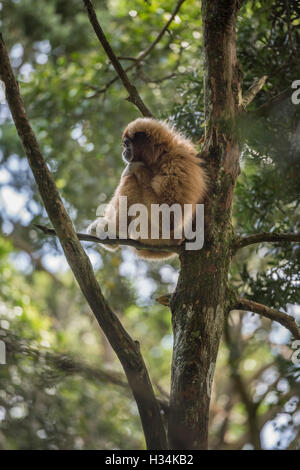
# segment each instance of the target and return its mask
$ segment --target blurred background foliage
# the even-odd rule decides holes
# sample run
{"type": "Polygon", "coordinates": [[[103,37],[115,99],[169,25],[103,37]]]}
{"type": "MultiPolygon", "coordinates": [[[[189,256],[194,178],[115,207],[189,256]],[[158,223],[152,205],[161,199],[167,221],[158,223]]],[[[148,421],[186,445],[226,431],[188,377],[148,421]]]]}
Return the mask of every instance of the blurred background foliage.
{"type": "MultiPolygon", "coordinates": [[[[0,449],[126,449],[145,448],[137,411],[120,366],[92,316],[64,260],[59,244],[35,231],[32,224],[48,222],[6,104],[3,98],[0,105],[0,334],[7,344],[7,365],[0,365],[0,449]]],[[[118,80],[110,85],[115,75],[92,30],[81,0],[1,0],[0,5],[1,27],[34,131],[77,230],[82,231],[95,217],[97,206],[110,198],[124,167],[120,157],[122,128],[139,114],[126,99],[126,93],[118,80]]],[[[292,104],[287,93],[293,81],[300,79],[299,54],[300,9],[298,0],[243,1],[238,22],[238,54],[246,90],[257,77],[268,74],[268,81],[239,124],[243,148],[241,164],[242,172],[237,185],[234,212],[234,225],[239,234],[267,231],[299,231],[300,107],[292,104]]],[[[299,366],[291,361],[292,349],[290,334],[281,327],[255,315],[232,312],[219,354],[211,410],[211,449],[299,448],[300,422],[299,389],[299,366]]],[[[175,288],[178,274],[178,261],[156,265],[139,260],[126,248],[112,254],[86,244],[104,294],[133,337],[139,340],[158,396],[165,402],[169,389],[172,340],[169,310],[155,303],[154,298],[175,288]]],[[[201,1],[185,1],[163,38],[143,61],[132,68],[129,75],[156,117],[168,119],[198,143],[203,134],[203,81],[201,1]]],[[[244,296],[287,311],[300,320],[299,293],[300,248],[296,245],[272,245],[246,247],[237,254],[232,266],[231,283],[244,296]]],[[[95,0],[94,5],[113,48],[126,66],[153,41],[170,16],[175,2],[150,0],[95,0]]]]}

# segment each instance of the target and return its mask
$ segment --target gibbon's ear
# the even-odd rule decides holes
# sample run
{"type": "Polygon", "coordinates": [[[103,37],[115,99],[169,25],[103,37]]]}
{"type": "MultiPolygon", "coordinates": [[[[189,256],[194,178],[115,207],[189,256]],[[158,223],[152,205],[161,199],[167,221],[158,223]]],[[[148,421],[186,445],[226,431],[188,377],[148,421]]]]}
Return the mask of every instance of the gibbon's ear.
{"type": "Polygon", "coordinates": [[[142,132],[136,132],[133,137],[132,141],[133,157],[133,161],[142,161],[148,166],[152,164],[155,158],[154,151],[154,147],[153,142],[146,133],[142,132]]]}

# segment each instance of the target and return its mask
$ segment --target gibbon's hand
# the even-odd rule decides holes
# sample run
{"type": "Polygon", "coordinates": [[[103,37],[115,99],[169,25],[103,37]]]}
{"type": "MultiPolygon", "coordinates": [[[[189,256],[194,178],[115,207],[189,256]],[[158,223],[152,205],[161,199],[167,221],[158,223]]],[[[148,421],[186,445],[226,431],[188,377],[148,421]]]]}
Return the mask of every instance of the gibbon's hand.
{"type": "Polygon", "coordinates": [[[127,165],[122,174],[122,178],[123,177],[135,174],[138,169],[145,166],[144,162],[138,161],[136,162],[131,162],[127,165]]]}
{"type": "Polygon", "coordinates": [[[86,230],[87,234],[95,236],[97,236],[96,230],[98,222],[98,219],[95,220],[88,226],[86,230]]]}

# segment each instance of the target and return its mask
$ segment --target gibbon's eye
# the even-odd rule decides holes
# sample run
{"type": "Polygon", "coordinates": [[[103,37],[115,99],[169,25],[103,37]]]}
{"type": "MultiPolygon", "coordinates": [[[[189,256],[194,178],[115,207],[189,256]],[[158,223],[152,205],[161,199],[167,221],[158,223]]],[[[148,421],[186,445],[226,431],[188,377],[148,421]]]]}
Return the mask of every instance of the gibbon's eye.
{"type": "Polygon", "coordinates": [[[123,148],[122,157],[124,161],[128,162],[132,161],[133,157],[132,146],[131,140],[129,138],[125,138],[122,143],[123,144],[123,148]]]}
{"type": "Polygon", "coordinates": [[[122,143],[124,145],[122,146],[126,148],[130,146],[130,139],[126,138],[125,138],[122,143]]]}

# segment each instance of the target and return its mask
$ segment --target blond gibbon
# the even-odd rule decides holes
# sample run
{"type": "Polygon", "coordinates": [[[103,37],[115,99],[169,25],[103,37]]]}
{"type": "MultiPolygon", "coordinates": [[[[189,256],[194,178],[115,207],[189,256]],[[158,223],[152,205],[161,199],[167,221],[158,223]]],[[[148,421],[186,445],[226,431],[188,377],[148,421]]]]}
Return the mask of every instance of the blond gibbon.
{"type": "MultiPolygon", "coordinates": [[[[103,218],[95,220],[88,228],[88,232],[100,236],[105,227],[103,221],[109,221],[111,217],[116,217],[116,234],[119,235],[119,196],[127,196],[127,204],[128,208],[134,204],[143,204],[148,210],[148,224],[149,230],[147,238],[139,237],[140,241],[148,245],[167,246],[181,243],[183,240],[174,239],[174,236],[167,239],[162,237],[161,227],[159,227],[159,239],[154,239],[149,236],[151,224],[151,204],[166,204],[170,206],[176,203],[180,205],[183,210],[183,204],[190,204],[194,215],[196,204],[203,202],[208,186],[208,178],[201,160],[193,143],[165,122],[149,118],[139,118],[129,124],[123,134],[123,151],[122,156],[127,165],[121,177],[120,182],[112,198],[107,207],[103,218]]],[[[157,260],[174,256],[172,252],[154,251],[146,250],[135,250],[136,254],[143,258],[157,260]]],[[[131,215],[128,219],[128,227],[135,216],[131,215]]],[[[170,233],[174,235],[174,225],[170,233]]],[[[128,238],[132,238],[129,231],[128,238]]]]}

